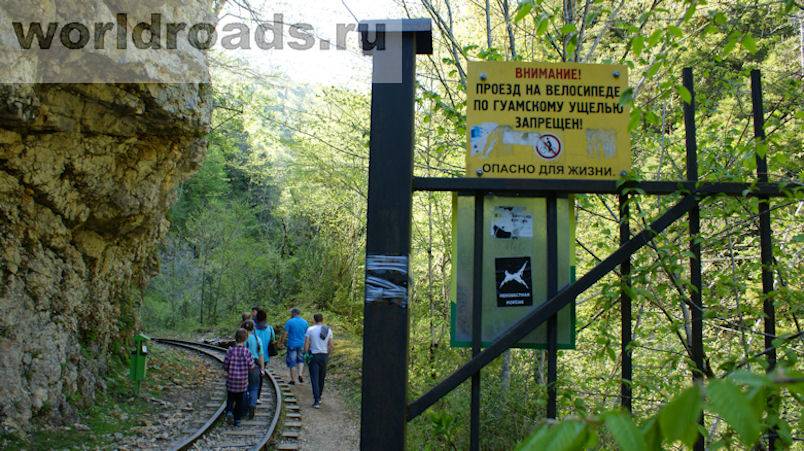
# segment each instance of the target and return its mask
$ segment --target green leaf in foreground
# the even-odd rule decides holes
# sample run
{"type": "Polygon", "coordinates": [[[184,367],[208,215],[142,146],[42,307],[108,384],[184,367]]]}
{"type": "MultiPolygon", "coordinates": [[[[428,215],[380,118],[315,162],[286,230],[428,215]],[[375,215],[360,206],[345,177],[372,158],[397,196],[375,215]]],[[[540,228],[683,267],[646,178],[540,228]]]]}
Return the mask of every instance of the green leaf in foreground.
{"type": "Polygon", "coordinates": [[[585,450],[589,437],[588,425],[584,422],[580,421],[564,421],[555,425],[542,427],[536,433],[532,435],[517,448],[518,451],[535,451],[539,450],[566,451],[585,450]]]}
{"type": "Polygon", "coordinates": [[[514,22],[517,23],[521,21],[525,16],[529,14],[533,7],[533,3],[529,2],[525,3],[520,4],[516,13],[514,17],[514,22]]]}
{"type": "Polygon", "coordinates": [[[725,379],[712,380],[707,386],[707,394],[708,402],[707,407],[720,416],[736,431],[743,444],[749,447],[755,443],[761,433],[760,420],[755,414],[748,399],[733,382],[725,379]]]}
{"type": "Polygon", "coordinates": [[[549,426],[543,426],[533,433],[518,445],[517,451],[524,451],[542,449],[548,444],[551,438],[550,435],[551,431],[549,426]]]}
{"type": "Polygon", "coordinates": [[[536,29],[536,35],[539,36],[543,35],[547,30],[550,23],[549,17],[543,13],[540,17],[537,22],[536,29]]]}
{"type": "Polygon", "coordinates": [[[647,449],[644,438],[634,423],[630,415],[623,412],[613,412],[606,415],[604,421],[607,428],[617,443],[620,450],[625,451],[641,451],[647,449]]]}
{"type": "Polygon", "coordinates": [[[692,446],[696,440],[697,436],[697,423],[701,413],[702,403],[700,389],[696,384],[683,391],[679,396],[678,396],[668,403],[659,413],[659,422],[662,434],[666,438],[672,442],[679,441],[688,446],[692,446]]]}
{"type": "Polygon", "coordinates": [[[661,450],[662,446],[661,442],[662,440],[660,428],[658,421],[656,417],[652,417],[642,426],[641,430],[644,440],[647,446],[645,450],[661,450]]]}
{"type": "Polygon", "coordinates": [[[742,38],[741,43],[742,47],[748,52],[752,54],[757,52],[757,48],[756,43],[753,37],[750,33],[745,33],[742,38]]]}
{"type": "Polygon", "coordinates": [[[677,88],[678,93],[681,98],[685,103],[690,104],[692,101],[692,96],[690,92],[686,87],[679,85],[677,88]]]}

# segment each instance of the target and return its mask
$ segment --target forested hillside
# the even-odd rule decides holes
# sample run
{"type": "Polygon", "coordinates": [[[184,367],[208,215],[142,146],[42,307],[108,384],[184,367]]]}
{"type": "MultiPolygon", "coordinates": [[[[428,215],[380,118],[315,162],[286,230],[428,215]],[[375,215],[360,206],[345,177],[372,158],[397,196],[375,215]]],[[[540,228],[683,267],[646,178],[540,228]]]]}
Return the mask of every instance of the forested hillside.
{"type": "MultiPolygon", "coordinates": [[[[681,85],[681,67],[692,67],[695,71],[700,177],[704,180],[755,181],[757,154],[767,155],[771,181],[801,182],[804,163],[802,120],[804,57],[801,5],[783,1],[526,1],[519,4],[505,0],[461,3],[450,0],[401,1],[410,16],[433,18],[435,55],[419,58],[418,72],[415,174],[458,177],[464,172],[466,62],[472,60],[564,61],[626,64],[630,69],[630,87],[619,101],[629,107],[634,170],[626,177],[639,180],[685,180],[683,105],[691,96],[681,85]],[[752,135],[749,70],[762,69],[768,145],[757,144],[752,135]]],[[[301,86],[220,70],[214,75],[214,113],[208,155],[199,172],[179,189],[178,200],[170,214],[171,228],[160,252],[161,271],[145,292],[141,315],[147,329],[195,332],[230,331],[239,314],[254,305],[266,306],[275,320],[285,319],[289,306],[326,312],[352,348],[361,343],[370,94],[365,87],[301,86]]],[[[704,340],[707,381],[739,371],[765,373],[757,204],[755,198],[706,198],[701,207],[705,319],[704,340]]],[[[633,257],[634,413],[637,425],[691,384],[688,227],[682,220],[633,257]]],[[[468,358],[469,350],[449,348],[452,256],[451,196],[421,192],[414,196],[412,259],[410,379],[412,397],[422,394],[468,358]]],[[[620,343],[619,278],[611,274],[577,300],[577,349],[560,352],[558,372],[559,416],[585,417],[619,406],[620,343]]],[[[802,273],[802,199],[793,195],[772,201],[777,350],[781,375],[794,382],[779,391],[782,402],[777,425],[782,444],[800,448],[802,441],[802,273]]],[[[546,366],[542,350],[512,350],[483,372],[482,448],[507,450],[529,435],[544,418],[546,366]]],[[[576,196],[578,275],[582,274],[618,247],[618,209],[616,196],[586,195],[576,196]]],[[[468,389],[459,389],[410,424],[409,441],[412,449],[468,449],[468,389]]],[[[633,192],[631,225],[639,231],[680,196],[641,196],[633,192]]],[[[708,411],[705,431],[710,441],[728,447],[744,446],[742,433],[708,411]]],[[[751,392],[746,395],[758,410],[765,396],[751,392]]],[[[359,356],[351,355],[352,378],[358,379],[359,356]]],[[[609,449],[612,438],[602,433],[600,443],[609,449]]]]}

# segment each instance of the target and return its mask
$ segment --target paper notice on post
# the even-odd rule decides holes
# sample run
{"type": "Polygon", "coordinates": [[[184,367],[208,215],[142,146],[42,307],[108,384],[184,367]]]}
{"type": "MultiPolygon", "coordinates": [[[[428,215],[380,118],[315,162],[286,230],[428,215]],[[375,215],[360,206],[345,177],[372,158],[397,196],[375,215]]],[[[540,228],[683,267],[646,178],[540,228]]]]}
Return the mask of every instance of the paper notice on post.
{"type": "Polygon", "coordinates": [[[508,239],[533,238],[533,215],[524,207],[519,206],[513,207],[501,206],[494,209],[494,215],[491,226],[491,235],[496,238],[508,239]]]}

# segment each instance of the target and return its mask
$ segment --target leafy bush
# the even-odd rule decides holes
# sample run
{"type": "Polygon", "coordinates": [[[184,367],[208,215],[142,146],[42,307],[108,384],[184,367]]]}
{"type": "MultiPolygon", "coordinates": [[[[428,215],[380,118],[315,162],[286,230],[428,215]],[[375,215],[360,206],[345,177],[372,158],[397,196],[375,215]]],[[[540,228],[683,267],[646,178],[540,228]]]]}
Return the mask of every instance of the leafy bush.
{"type": "Polygon", "coordinates": [[[733,448],[736,442],[749,449],[757,443],[761,435],[771,429],[776,431],[782,446],[788,447],[792,445],[791,426],[776,413],[768,410],[768,400],[778,398],[783,390],[787,390],[799,399],[804,392],[804,380],[801,376],[778,371],[770,375],[738,371],[725,378],[712,380],[704,385],[695,384],[685,389],[664,405],[657,414],[646,418],[639,427],[630,413],[619,410],[610,410],[598,415],[581,418],[570,418],[539,428],[518,445],[517,450],[545,450],[562,451],[581,450],[595,447],[602,441],[612,441],[622,451],[660,450],[677,443],[691,448],[701,434],[708,434],[699,423],[702,413],[714,416],[716,421],[709,435],[713,435],[722,420],[729,428],[708,449],[733,448]]]}

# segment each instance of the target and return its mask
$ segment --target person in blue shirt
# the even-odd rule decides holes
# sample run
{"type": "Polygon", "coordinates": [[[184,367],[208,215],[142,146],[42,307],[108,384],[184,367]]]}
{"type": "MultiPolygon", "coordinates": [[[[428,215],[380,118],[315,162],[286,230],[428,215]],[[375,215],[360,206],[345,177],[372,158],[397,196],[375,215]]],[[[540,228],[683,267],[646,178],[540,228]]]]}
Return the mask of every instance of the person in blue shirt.
{"type": "Polygon", "coordinates": [[[301,312],[297,307],[291,310],[291,317],[285,324],[283,336],[283,342],[286,342],[287,349],[286,362],[290,372],[290,384],[293,385],[297,379],[299,383],[303,383],[302,373],[304,361],[303,352],[303,348],[305,341],[305,335],[309,324],[300,316],[301,312]]]}
{"type": "MultiPolygon", "coordinates": [[[[272,326],[267,323],[267,313],[262,309],[257,309],[257,312],[255,316],[257,320],[254,333],[260,340],[263,345],[262,350],[262,356],[266,366],[267,366],[270,360],[269,349],[276,340],[275,332],[272,326]]],[[[264,377],[261,375],[259,387],[257,393],[257,403],[260,404],[261,392],[264,377]]]]}
{"type": "Polygon", "coordinates": [[[254,332],[254,321],[248,320],[243,323],[243,327],[248,333],[248,337],[246,341],[245,346],[250,353],[254,361],[254,365],[249,372],[248,379],[248,389],[247,387],[249,411],[248,418],[253,419],[255,412],[259,387],[262,375],[264,371],[265,367],[264,361],[262,353],[265,346],[254,332]]]}

